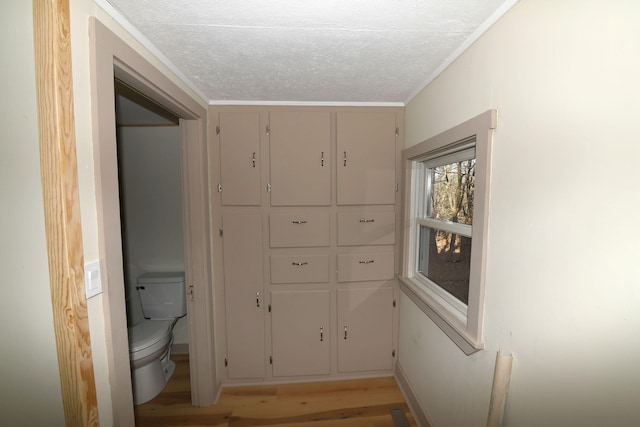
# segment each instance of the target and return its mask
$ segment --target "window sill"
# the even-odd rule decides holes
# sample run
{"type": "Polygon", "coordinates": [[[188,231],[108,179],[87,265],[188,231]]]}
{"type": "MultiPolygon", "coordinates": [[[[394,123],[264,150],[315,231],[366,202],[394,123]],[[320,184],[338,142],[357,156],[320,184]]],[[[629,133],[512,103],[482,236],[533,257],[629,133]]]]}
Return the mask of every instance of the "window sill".
{"type": "Polygon", "coordinates": [[[465,323],[458,318],[420,286],[410,278],[399,276],[400,289],[451,339],[467,356],[484,349],[484,343],[480,340],[476,340],[468,334],[465,323]]]}

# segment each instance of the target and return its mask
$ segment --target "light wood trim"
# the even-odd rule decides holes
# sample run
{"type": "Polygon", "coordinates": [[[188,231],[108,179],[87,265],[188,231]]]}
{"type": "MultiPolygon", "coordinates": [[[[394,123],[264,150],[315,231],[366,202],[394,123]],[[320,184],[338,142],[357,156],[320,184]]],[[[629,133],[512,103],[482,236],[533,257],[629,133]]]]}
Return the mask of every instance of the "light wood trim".
{"type": "Polygon", "coordinates": [[[83,252],[79,204],[74,124],[71,66],[69,8],[68,0],[33,0],[33,11],[37,102],[38,106],[41,168],[49,270],[55,334],[66,426],[90,426],[99,424],[96,392],[84,285],[83,252]]]}

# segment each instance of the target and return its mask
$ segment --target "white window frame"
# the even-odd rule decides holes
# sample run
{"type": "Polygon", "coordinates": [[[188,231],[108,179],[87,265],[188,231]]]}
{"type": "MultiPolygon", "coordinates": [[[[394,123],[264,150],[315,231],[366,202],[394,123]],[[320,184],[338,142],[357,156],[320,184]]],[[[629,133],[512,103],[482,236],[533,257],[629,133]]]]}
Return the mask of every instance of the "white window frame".
{"type": "Polygon", "coordinates": [[[409,270],[410,276],[434,293],[434,297],[443,303],[447,304],[457,311],[455,315],[462,315],[461,319],[467,316],[467,305],[450,294],[440,286],[424,275],[419,271],[420,235],[420,226],[425,226],[431,229],[454,233],[472,239],[472,225],[458,223],[430,218],[427,208],[428,201],[426,200],[430,195],[429,185],[431,168],[460,161],[475,159],[475,135],[473,137],[453,144],[435,152],[431,152],[422,157],[412,160],[413,172],[411,184],[419,189],[411,200],[411,218],[416,222],[411,234],[414,241],[410,246],[411,254],[409,261],[409,270]]]}
{"type": "Polygon", "coordinates": [[[484,295],[485,282],[491,161],[491,142],[497,119],[497,111],[492,109],[423,142],[404,150],[402,154],[404,172],[403,231],[402,257],[403,261],[402,272],[399,278],[403,292],[434,321],[465,354],[471,354],[484,348],[483,335],[484,295]],[[425,219],[423,201],[426,190],[425,171],[431,159],[442,159],[471,147],[475,148],[475,169],[474,214],[472,226],[425,219]],[[420,224],[461,234],[472,238],[469,292],[469,300],[466,306],[417,271],[418,235],[420,224]]]}

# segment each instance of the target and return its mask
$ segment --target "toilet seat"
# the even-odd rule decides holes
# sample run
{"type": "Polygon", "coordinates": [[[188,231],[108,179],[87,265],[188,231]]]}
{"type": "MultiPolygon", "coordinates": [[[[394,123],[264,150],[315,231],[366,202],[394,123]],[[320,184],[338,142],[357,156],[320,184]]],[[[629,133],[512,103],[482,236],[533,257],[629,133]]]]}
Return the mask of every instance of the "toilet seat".
{"type": "Polygon", "coordinates": [[[146,320],[146,319],[141,322],[128,329],[129,341],[129,346],[130,360],[139,360],[163,348],[170,342],[172,333],[171,325],[172,321],[146,320]]]}

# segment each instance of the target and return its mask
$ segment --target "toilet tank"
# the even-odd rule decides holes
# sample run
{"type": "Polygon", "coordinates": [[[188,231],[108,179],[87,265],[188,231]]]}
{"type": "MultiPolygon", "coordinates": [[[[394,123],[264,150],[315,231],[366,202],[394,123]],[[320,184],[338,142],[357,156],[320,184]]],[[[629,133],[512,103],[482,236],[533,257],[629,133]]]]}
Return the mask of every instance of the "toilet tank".
{"type": "Polygon", "coordinates": [[[183,317],[186,313],[185,277],[184,272],[150,272],[139,276],[137,282],[137,289],[139,293],[142,307],[143,314],[146,319],[169,319],[183,317]]]}

